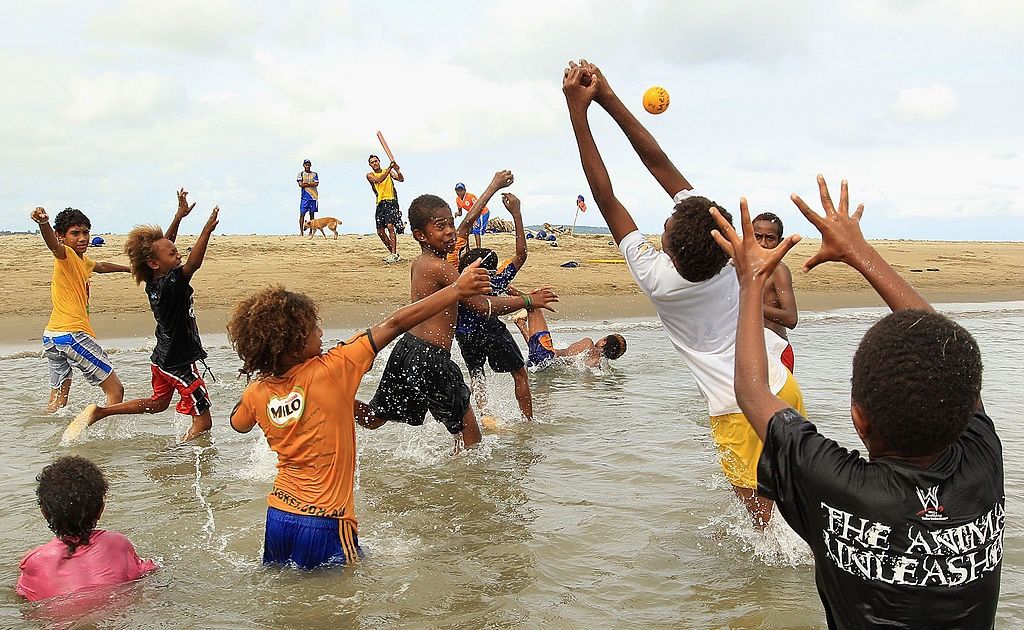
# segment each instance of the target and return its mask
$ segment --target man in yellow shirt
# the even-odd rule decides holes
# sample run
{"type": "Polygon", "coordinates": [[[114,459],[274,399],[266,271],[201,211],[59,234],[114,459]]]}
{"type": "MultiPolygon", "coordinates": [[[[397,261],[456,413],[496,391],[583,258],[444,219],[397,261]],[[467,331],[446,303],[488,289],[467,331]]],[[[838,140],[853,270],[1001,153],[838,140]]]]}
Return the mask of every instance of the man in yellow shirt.
{"type": "Polygon", "coordinates": [[[379,157],[375,155],[370,155],[368,161],[371,171],[365,175],[376,197],[375,221],[378,235],[390,253],[384,260],[388,264],[397,262],[400,258],[397,249],[396,228],[398,233],[404,233],[404,227],[393,181],[404,182],[404,177],[397,163],[391,162],[387,170],[382,170],[379,157]]]}
{"type": "Polygon", "coordinates": [[[100,386],[106,396],[107,405],[123,401],[124,388],[114,371],[106,354],[96,340],[87,315],[91,273],[129,272],[128,266],[104,262],[97,262],[85,255],[90,239],[91,223],[83,212],[69,207],[58,214],[51,229],[47,212],[39,206],[29,216],[38,224],[41,236],[54,256],[54,268],[51,283],[52,312],[42,337],[45,355],[48,361],[52,389],[47,411],[51,413],[67,405],[71,382],[72,366],[77,367],[91,384],[100,386]]]}

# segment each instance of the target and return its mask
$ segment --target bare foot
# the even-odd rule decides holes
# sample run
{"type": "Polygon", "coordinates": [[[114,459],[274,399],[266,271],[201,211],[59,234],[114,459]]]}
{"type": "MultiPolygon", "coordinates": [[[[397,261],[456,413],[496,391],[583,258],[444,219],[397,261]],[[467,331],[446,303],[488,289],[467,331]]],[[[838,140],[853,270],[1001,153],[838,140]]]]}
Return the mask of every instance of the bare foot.
{"type": "Polygon", "coordinates": [[[72,420],[65,430],[60,441],[60,446],[68,446],[72,443],[77,440],[83,431],[97,420],[97,414],[99,407],[95,404],[90,404],[72,420]]]}

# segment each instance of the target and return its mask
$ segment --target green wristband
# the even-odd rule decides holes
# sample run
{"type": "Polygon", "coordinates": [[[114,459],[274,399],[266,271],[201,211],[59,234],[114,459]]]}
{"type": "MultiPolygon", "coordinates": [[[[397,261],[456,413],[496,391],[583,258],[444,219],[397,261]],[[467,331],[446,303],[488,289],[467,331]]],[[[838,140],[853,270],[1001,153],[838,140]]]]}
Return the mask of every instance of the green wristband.
{"type": "Polygon", "coordinates": [[[523,295],[525,303],[525,309],[528,310],[532,310],[532,301],[529,295],[523,295]]]}

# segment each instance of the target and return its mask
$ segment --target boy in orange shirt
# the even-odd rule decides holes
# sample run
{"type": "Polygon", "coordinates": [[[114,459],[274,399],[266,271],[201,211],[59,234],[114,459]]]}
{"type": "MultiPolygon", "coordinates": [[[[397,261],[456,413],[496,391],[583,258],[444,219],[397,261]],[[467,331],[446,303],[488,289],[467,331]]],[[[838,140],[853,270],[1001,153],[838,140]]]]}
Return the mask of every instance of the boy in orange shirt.
{"type": "MultiPolygon", "coordinates": [[[[465,184],[460,182],[455,185],[457,211],[454,216],[459,217],[464,210],[468,217],[470,212],[477,200],[477,196],[467,191],[465,184]]],[[[476,248],[481,248],[482,238],[482,234],[486,231],[490,216],[489,210],[486,206],[486,201],[483,201],[483,206],[478,217],[472,223],[472,227],[469,233],[475,236],[475,240],[476,248]]]]}
{"type": "Polygon", "coordinates": [[[39,227],[41,236],[54,257],[54,269],[51,282],[52,313],[42,336],[44,352],[48,362],[52,390],[46,412],[51,413],[67,405],[70,390],[72,366],[77,367],[91,384],[99,386],[105,395],[107,405],[123,401],[124,388],[114,371],[106,354],[98,343],[90,324],[88,310],[91,273],[129,272],[129,267],[112,263],[95,261],[85,254],[90,242],[91,223],[85,214],[75,208],[67,208],[58,214],[51,229],[48,216],[44,208],[38,206],[29,216],[39,227]]]}
{"type": "Polygon", "coordinates": [[[325,564],[345,564],[362,556],[354,511],[355,438],[356,406],[361,410],[359,423],[376,429],[366,407],[355,399],[363,375],[369,370],[378,351],[406,331],[466,298],[490,292],[489,274],[476,263],[465,270],[455,282],[425,298],[395,311],[386,320],[323,354],[317,306],[309,297],[272,286],[238,303],[228,324],[228,336],[243,363],[243,372],[258,378],[248,385],[230,417],[231,427],[245,433],[258,424],[271,448],[278,454],[278,472],[268,503],[263,561],[268,564],[294,564],[308,571],[325,564]]]}

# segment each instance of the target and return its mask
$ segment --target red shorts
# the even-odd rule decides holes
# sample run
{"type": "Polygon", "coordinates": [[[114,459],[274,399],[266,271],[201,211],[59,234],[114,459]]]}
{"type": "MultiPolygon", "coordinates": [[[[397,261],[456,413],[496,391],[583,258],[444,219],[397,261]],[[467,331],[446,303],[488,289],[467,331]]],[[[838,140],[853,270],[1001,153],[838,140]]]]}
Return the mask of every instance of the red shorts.
{"type": "Polygon", "coordinates": [[[787,368],[790,372],[795,374],[794,370],[795,360],[794,352],[791,344],[787,344],[786,348],[781,355],[781,361],[787,368]]]}
{"type": "Polygon", "coordinates": [[[194,364],[168,369],[151,364],[153,396],[152,400],[162,400],[171,398],[174,391],[178,392],[181,397],[176,407],[177,411],[183,415],[198,416],[209,410],[211,406],[208,392],[205,384],[194,364]]]}

